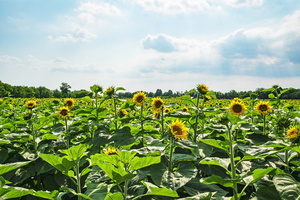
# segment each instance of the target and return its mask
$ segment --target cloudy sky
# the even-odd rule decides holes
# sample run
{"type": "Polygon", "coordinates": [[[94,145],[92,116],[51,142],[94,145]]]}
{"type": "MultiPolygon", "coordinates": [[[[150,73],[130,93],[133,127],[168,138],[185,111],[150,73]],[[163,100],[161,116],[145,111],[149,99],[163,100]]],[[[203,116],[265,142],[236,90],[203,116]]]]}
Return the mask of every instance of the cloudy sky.
{"type": "Polygon", "coordinates": [[[94,84],[99,84],[106,88],[110,86],[122,87],[131,92],[142,90],[155,93],[156,89],[179,91],[189,90],[195,88],[197,84],[206,84],[210,90],[226,92],[232,90],[241,91],[259,88],[268,88],[275,84],[285,88],[291,87],[300,88],[300,0],[294,0],[42,0],[0,0],[0,80],[11,85],[34,86],[44,86],[50,89],[58,89],[62,82],[68,83],[72,90],[87,89],[94,84]]]}

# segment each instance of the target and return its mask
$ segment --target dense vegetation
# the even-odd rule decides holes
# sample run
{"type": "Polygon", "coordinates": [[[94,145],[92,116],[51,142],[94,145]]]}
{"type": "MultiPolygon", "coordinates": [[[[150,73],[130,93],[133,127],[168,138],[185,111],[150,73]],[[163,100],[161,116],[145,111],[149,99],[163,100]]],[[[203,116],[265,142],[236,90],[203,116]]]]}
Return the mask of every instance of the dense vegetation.
{"type": "Polygon", "coordinates": [[[0,199],[38,199],[81,200],[85,199],[98,200],[136,200],[175,199],[186,200],[190,199],[261,200],[288,200],[300,198],[300,150],[299,146],[300,126],[299,100],[282,100],[283,95],[290,91],[276,86],[262,91],[268,94],[269,100],[260,101],[257,94],[252,93],[250,97],[242,99],[217,99],[215,93],[202,83],[184,95],[175,98],[149,97],[143,92],[135,93],[131,99],[118,98],[118,93],[125,90],[121,87],[110,87],[104,91],[100,85],[91,85],[91,95],[77,99],[67,98],[24,99],[8,97],[0,98],[0,199]]]}
{"type": "MultiPolygon", "coordinates": [[[[0,82],[0,97],[9,97],[7,96],[18,98],[30,98],[34,97],[39,98],[63,98],[67,97],[76,98],[81,98],[85,96],[92,95],[91,92],[83,89],[79,90],[71,91],[71,86],[66,83],[61,83],[60,89],[51,90],[43,86],[38,87],[18,86],[12,86],[6,83],[0,82]]],[[[258,88],[254,91],[237,91],[233,90],[224,93],[220,92],[215,92],[217,99],[232,99],[237,97],[242,98],[250,97],[251,93],[256,93],[259,99],[268,99],[269,92],[264,90],[264,88],[258,88]]],[[[145,92],[148,97],[165,97],[169,98],[173,97],[177,97],[185,95],[189,91],[178,91],[174,92],[171,90],[166,91],[168,92],[164,92],[160,89],[157,89],[156,92],[145,92]]],[[[300,99],[300,89],[289,88],[289,91],[288,91],[282,95],[282,99],[300,99]]],[[[118,98],[132,98],[136,92],[122,92],[118,93],[118,98]]],[[[195,97],[197,93],[192,93],[191,96],[195,97]]]]}

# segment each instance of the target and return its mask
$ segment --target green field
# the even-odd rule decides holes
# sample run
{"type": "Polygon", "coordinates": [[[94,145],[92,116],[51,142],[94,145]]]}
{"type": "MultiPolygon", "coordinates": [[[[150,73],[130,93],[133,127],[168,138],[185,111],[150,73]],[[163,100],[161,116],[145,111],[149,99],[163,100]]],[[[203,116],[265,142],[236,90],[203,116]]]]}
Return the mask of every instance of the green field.
{"type": "Polygon", "coordinates": [[[269,99],[258,99],[254,92],[250,97],[243,99],[217,99],[215,94],[202,84],[191,90],[187,94],[175,98],[149,97],[143,92],[136,93],[133,98],[119,99],[117,94],[125,89],[112,87],[105,90],[96,85],[91,87],[92,96],[87,96],[80,98],[17,98],[5,97],[0,99],[0,199],[90,199],[94,200],[149,199],[232,199],[274,200],[281,199],[290,200],[300,198],[300,150],[299,145],[300,117],[299,100],[283,100],[280,95],[287,91],[276,88],[266,89],[269,99]]]}

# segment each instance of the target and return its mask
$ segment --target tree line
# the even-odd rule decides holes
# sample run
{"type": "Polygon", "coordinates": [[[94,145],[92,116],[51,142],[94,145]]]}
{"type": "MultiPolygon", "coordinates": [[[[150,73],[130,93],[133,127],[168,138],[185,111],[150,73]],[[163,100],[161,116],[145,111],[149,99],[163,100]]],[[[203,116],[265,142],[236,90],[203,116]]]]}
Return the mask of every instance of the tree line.
{"type": "MultiPolygon", "coordinates": [[[[84,89],[71,91],[71,86],[67,83],[61,83],[60,89],[51,90],[43,86],[36,87],[20,86],[11,86],[10,84],[4,83],[0,80],[0,97],[28,98],[64,98],[68,97],[73,98],[81,98],[85,96],[92,96],[92,92],[84,89]]],[[[228,92],[223,93],[218,91],[214,91],[218,99],[232,99],[236,97],[242,98],[250,97],[250,95],[254,93],[261,99],[268,99],[269,97],[270,91],[264,91],[264,88],[258,88],[254,91],[238,91],[232,90],[228,92]]],[[[156,92],[148,92],[144,91],[148,97],[162,97],[166,98],[177,97],[187,94],[188,90],[179,92],[179,91],[174,92],[171,90],[164,92],[160,89],[157,89],[156,92]]],[[[300,99],[300,89],[289,88],[289,90],[282,94],[281,97],[283,99],[300,99]]],[[[136,92],[119,92],[118,95],[119,98],[132,98],[136,92]]],[[[191,97],[196,97],[196,93],[190,93],[191,97]]],[[[279,89],[284,90],[283,88],[279,87],[279,89]]]]}

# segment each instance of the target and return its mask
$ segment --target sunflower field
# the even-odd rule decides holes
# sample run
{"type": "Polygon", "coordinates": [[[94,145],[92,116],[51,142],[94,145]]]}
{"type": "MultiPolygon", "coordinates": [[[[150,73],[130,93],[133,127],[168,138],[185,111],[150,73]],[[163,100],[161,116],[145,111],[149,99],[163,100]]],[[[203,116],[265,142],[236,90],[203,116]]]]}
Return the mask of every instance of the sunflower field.
{"type": "Polygon", "coordinates": [[[26,99],[5,97],[0,100],[0,199],[52,199],[67,200],[71,199],[110,200],[190,199],[277,200],[287,200],[300,199],[300,149],[299,145],[300,123],[299,100],[284,100],[279,97],[288,90],[273,88],[265,90],[269,92],[269,99],[261,100],[254,93],[247,99],[217,99],[205,84],[201,84],[192,89],[185,95],[175,98],[164,99],[160,97],[150,98],[143,92],[137,92],[132,99],[118,99],[116,93],[125,89],[121,87],[110,87],[104,91],[100,85],[90,86],[93,95],[77,99],[68,98],[62,99],[26,99]],[[190,93],[197,94],[195,99],[191,97],[190,93]]]}

